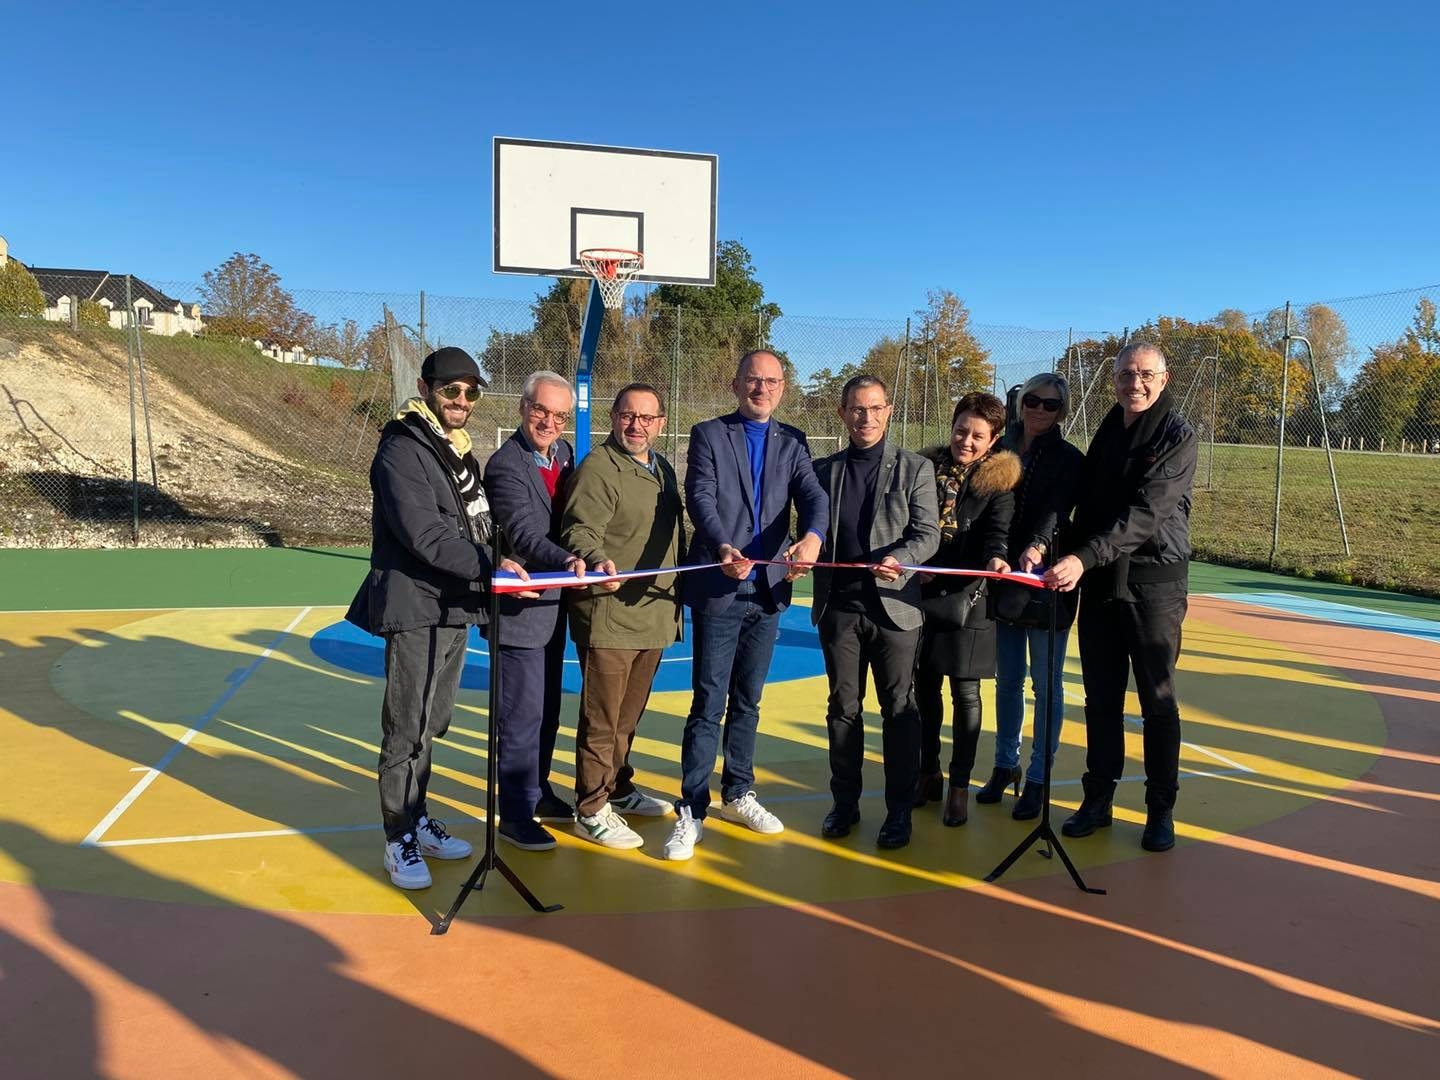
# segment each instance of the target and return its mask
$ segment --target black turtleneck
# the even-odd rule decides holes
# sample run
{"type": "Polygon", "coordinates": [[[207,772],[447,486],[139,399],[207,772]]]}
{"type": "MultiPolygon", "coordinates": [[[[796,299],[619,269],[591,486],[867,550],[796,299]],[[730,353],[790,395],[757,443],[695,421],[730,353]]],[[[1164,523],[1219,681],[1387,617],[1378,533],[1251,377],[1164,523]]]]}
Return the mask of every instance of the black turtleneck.
{"type": "MultiPolygon", "coordinates": [[[[846,452],[834,544],[834,557],[836,562],[870,562],[871,556],[867,535],[874,513],[877,479],[886,444],[883,439],[874,445],[863,449],[851,444],[846,452]]],[[[867,570],[836,570],[832,578],[830,606],[839,611],[862,613],[873,610],[878,601],[873,574],[867,570]]]]}

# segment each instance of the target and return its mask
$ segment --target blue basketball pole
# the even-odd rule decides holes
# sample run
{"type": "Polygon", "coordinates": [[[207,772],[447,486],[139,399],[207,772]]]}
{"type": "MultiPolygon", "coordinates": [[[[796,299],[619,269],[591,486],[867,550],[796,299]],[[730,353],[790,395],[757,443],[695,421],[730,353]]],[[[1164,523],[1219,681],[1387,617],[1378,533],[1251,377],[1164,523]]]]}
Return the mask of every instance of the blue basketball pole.
{"type": "Polygon", "coordinates": [[[591,377],[593,364],[606,310],[603,303],[599,282],[592,280],[582,326],[575,378],[576,386],[575,431],[575,458],[577,463],[589,453],[591,439],[591,377]]]}

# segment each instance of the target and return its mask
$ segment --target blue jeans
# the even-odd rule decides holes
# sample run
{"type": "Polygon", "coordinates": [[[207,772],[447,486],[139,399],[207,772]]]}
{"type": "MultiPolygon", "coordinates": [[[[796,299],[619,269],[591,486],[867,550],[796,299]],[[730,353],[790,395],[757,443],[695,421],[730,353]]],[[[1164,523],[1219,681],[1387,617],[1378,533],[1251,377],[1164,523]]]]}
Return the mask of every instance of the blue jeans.
{"type": "Polygon", "coordinates": [[[732,605],[719,613],[692,612],[693,663],[692,668],[693,699],[683,734],[681,751],[682,785],[676,811],[687,806],[696,820],[705,818],[710,799],[709,785],[721,739],[721,724],[723,716],[724,760],[721,782],[722,797],[728,801],[739,798],[752,788],[754,780],[753,763],[761,697],[779,630],[780,611],[770,611],[757,599],[752,582],[743,582],[732,605]]]}
{"type": "MultiPolygon", "coordinates": [[[[1044,699],[1042,695],[1043,674],[1048,666],[1048,629],[1028,628],[997,622],[996,738],[995,763],[997,768],[1014,768],[1019,765],[1021,736],[1025,707],[1024,695],[1027,670],[1027,646],[1032,689],[1035,699],[1034,732],[1042,731],[1045,723],[1044,699]]],[[[1058,655],[1050,690],[1052,709],[1052,728],[1050,732],[1051,764],[1059,744],[1064,708],[1064,689],[1063,670],[1069,630],[1064,628],[1056,633],[1058,655]]],[[[1027,781],[1038,783],[1043,781],[1045,763],[1033,745],[1026,776],[1027,781]]]]}

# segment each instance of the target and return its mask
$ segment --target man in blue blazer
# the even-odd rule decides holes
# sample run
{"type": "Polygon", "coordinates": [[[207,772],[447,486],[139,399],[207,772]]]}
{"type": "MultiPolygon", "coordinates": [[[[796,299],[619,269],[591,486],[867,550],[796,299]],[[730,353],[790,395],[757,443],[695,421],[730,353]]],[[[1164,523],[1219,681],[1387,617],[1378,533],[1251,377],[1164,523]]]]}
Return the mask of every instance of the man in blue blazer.
{"type": "MultiPolygon", "coordinates": [[[[532,600],[502,595],[499,651],[504,668],[498,710],[500,735],[497,750],[499,836],[524,850],[550,850],[557,845],[551,833],[533,821],[570,821],[574,810],[550,787],[549,776],[558,729],[565,642],[564,590],[551,589],[532,600]]],[[[556,543],[562,507],[559,495],[574,467],[572,446],[560,436],[573,411],[574,394],[568,380],[553,371],[539,371],[527,378],[519,405],[520,423],[513,435],[489,458],[484,471],[484,485],[495,521],[503,528],[506,551],[530,571],[572,570],[580,577],[586,572],[585,562],[556,543]]]]}
{"type": "Polygon", "coordinates": [[[804,432],[771,418],[784,393],[784,369],[773,351],[753,350],[741,358],[732,384],[738,411],[696,425],[691,431],[685,482],[686,505],[695,532],[689,550],[691,564],[722,563],[721,567],[684,574],[684,601],[692,610],[692,704],[682,738],[682,795],[676,805],[677,822],[663,850],[667,859],[687,860],[700,840],[710,798],[709,785],[724,722],[724,764],[721,781],[722,817],[767,835],[784,831],[781,821],[760,804],[753,789],[753,761],[761,696],[779,629],[780,616],[791,600],[791,584],[805,569],[754,563],[756,559],[813,562],[818,556],[829,514],[828,498],[815,476],[804,432]],[[789,536],[792,505],[798,513],[800,540],[789,536]]]}

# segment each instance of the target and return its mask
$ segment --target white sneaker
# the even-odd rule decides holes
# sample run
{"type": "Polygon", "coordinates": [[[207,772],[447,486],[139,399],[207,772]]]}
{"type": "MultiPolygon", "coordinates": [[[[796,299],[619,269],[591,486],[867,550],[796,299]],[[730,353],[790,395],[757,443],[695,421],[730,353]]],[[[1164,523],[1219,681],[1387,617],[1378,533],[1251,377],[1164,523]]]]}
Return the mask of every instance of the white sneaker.
{"type": "Polygon", "coordinates": [[[626,796],[616,799],[612,799],[610,804],[616,811],[643,816],[664,817],[674,809],[670,803],[645,794],[637,789],[626,796]]]}
{"type": "Polygon", "coordinates": [[[615,849],[633,849],[643,846],[643,838],[628,826],[624,819],[607,803],[595,816],[578,816],[574,828],[577,835],[605,847],[615,849]]]}
{"type": "Polygon", "coordinates": [[[420,850],[423,855],[444,860],[457,860],[469,858],[473,850],[471,844],[449,834],[442,822],[425,816],[420,819],[417,825],[417,832],[420,850]]]}
{"type": "Polygon", "coordinates": [[[752,790],[737,800],[724,802],[721,809],[721,816],[727,820],[745,825],[752,830],[764,834],[777,834],[784,831],[783,823],[775,815],[764,809],[752,790]]]}
{"type": "Polygon", "coordinates": [[[420,846],[414,834],[407,833],[401,840],[385,843],[384,868],[389,873],[392,883],[402,889],[427,889],[432,883],[431,875],[420,851],[420,846]]]}
{"type": "Polygon", "coordinates": [[[695,845],[703,840],[703,821],[694,818],[689,807],[683,807],[679,810],[677,821],[663,848],[664,859],[675,861],[684,861],[692,858],[695,845]]]}

